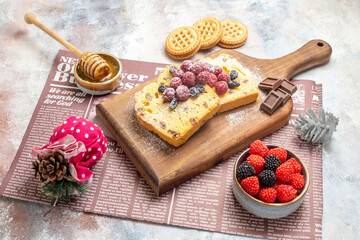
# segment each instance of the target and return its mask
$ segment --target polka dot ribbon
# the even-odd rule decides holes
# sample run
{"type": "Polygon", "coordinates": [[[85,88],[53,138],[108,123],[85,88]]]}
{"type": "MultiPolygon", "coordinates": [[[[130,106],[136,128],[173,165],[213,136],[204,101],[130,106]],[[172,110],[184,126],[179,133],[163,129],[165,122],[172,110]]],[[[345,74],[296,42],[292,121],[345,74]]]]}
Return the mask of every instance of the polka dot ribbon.
{"type": "Polygon", "coordinates": [[[30,154],[34,156],[44,156],[52,152],[59,152],[70,162],[70,174],[79,181],[85,181],[91,178],[93,173],[90,169],[101,159],[107,148],[107,140],[102,131],[97,125],[86,119],[78,117],[71,116],[58,126],[54,130],[53,134],[50,138],[49,144],[47,144],[40,148],[34,148],[30,154]]]}

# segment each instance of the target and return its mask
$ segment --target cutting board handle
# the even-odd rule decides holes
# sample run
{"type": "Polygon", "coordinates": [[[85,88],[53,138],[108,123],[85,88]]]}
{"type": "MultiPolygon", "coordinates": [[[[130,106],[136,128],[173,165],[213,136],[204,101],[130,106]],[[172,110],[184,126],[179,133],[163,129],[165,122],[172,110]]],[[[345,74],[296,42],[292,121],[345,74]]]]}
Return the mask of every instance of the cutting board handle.
{"type": "Polygon", "coordinates": [[[324,64],[328,62],[332,53],[332,49],[330,45],[326,42],[322,40],[316,39],[318,40],[312,40],[307,43],[303,46],[297,50],[289,54],[282,57],[276,59],[268,60],[268,69],[266,77],[270,77],[285,78],[290,79],[295,75],[303,71],[307,70],[316,66],[324,64]],[[284,71],[278,71],[278,67],[284,69],[284,71]],[[274,70],[274,74],[272,77],[272,72],[274,70]]]}

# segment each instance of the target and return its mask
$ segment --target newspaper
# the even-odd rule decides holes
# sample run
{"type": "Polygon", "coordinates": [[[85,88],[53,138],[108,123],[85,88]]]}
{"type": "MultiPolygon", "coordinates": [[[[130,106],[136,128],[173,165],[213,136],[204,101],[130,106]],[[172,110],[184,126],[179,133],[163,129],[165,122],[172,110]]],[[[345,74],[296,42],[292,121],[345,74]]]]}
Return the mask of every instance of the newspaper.
{"type": "Polygon", "coordinates": [[[158,197],[153,192],[120,147],[112,138],[96,115],[95,110],[96,104],[155,77],[166,64],[152,63],[121,59],[124,67],[122,85],[114,92],[104,96],[94,96],[84,93],[77,88],[74,82],[73,67],[77,60],[76,56],[69,52],[60,50],[56,58],[44,88],[18,151],[0,189],[0,195],[11,198],[46,204],[50,204],[51,200],[41,194],[38,188],[38,180],[34,178],[34,173],[31,167],[34,158],[28,155],[32,148],[41,146],[47,143],[52,133],[53,129],[71,115],[87,118],[101,127],[109,141],[108,149],[99,163],[93,168],[94,176],[90,192],[74,199],[68,203],[59,201],[58,206],[80,211],[165,224],[254,237],[277,239],[322,239],[322,213],[323,209],[322,190],[322,158],[321,145],[314,145],[303,142],[297,137],[291,125],[299,114],[311,107],[317,111],[322,106],[322,86],[312,81],[300,80],[293,80],[299,89],[293,97],[294,107],[289,124],[262,140],[268,144],[280,145],[293,151],[305,161],[310,172],[311,181],[309,189],[304,201],[299,210],[284,219],[270,220],[257,217],[243,209],[237,202],[232,193],[232,174],[234,163],[240,153],[158,197]]]}

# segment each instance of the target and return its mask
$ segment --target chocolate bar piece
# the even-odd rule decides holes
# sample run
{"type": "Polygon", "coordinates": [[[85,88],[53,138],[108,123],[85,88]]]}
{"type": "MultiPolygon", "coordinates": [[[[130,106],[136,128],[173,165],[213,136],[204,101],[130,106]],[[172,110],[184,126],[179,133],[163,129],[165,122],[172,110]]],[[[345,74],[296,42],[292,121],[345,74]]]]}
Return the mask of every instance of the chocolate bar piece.
{"type": "Polygon", "coordinates": [[[297,88],[293,83],[288,80],[284,79],[284,80],[279,87],[279,89],[281,89],[288,93],[288,94],[292,95],[296,92],[297,88]]]}
{"type": "Polygon", "coordinates": [[[280,95],[273,90],[272,90],[264,100],[262,104],[260,105],[260,109],[264,111],[266,113],[270,115],[282,104],[283,100],[284,99],[280,97],[280,95]]]}
{"type": "Polygon", "coordinates": [[[282,89],[281,88],[277,88],[275,91],[280,97],[281,99],[282,97],[282,105],[283,105],[288,101],[291,96],[291,95],[282,89]]]}
{"type": "Polygon", "coordinates": [[[283,80],[284,79],[271,78],[267,78],[263,80],[262,80],[259,85],[258,84],[259,89],[267,91],[275,90],[277,88],[282,84],[283,80]]]}

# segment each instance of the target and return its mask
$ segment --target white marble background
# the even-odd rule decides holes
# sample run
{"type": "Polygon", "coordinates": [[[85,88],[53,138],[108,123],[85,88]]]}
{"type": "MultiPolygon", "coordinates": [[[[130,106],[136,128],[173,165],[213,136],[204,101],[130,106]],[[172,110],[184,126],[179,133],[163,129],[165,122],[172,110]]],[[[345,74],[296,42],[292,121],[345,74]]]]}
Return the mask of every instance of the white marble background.
{"type": "MultiPolygon", "coordinates": [[[[340,118],[340,124],[330,144],[324,146],[323,154],[324,194],[323,239],[358,239],[360,235],[360,209],[359,205],[360,193],[359,143],[356,139],[360,136],[360,81],[358,72],[360,64],[360,0],[339,0],[317,1],[312,0],[290,1],[273,0],[265,1],[253,0],[231,1],[174,1],[129,1],[110,0],[86,1],[52,1],[0,0],[0,173],[0,181],[4,179],[22,139],[57,52],[62,46],[33,26],[26,25],[22,18],[27,11],[34,12],[42,22],[76,46],[83,50],[107,51],[122,58],[167,63],[175,62],[165,54],[164,45],[167,34],[177,27],[191,25],[200,18],[211,16],[221,19],[236,19],[248,26],[249,34],[246,44],[237,50],[248,55],[260,58],[275,58],[295,50],[311,39],[323,39],[331,45],[333,50],[330,62],[325,66],[300,74],[295,78],[315,80],[323,85],[323,104],[326,111],[331,111],[340,118]]],[[[60,209],[52,209],[47,206],[0,198],[0,238],[5,239],[188,239],[247,239],[243,237],[230,235],[87,214],[60,209]]],[[[220,49],[218,46],[207,51],[196,54],[197,58],[220,49]]]]}

